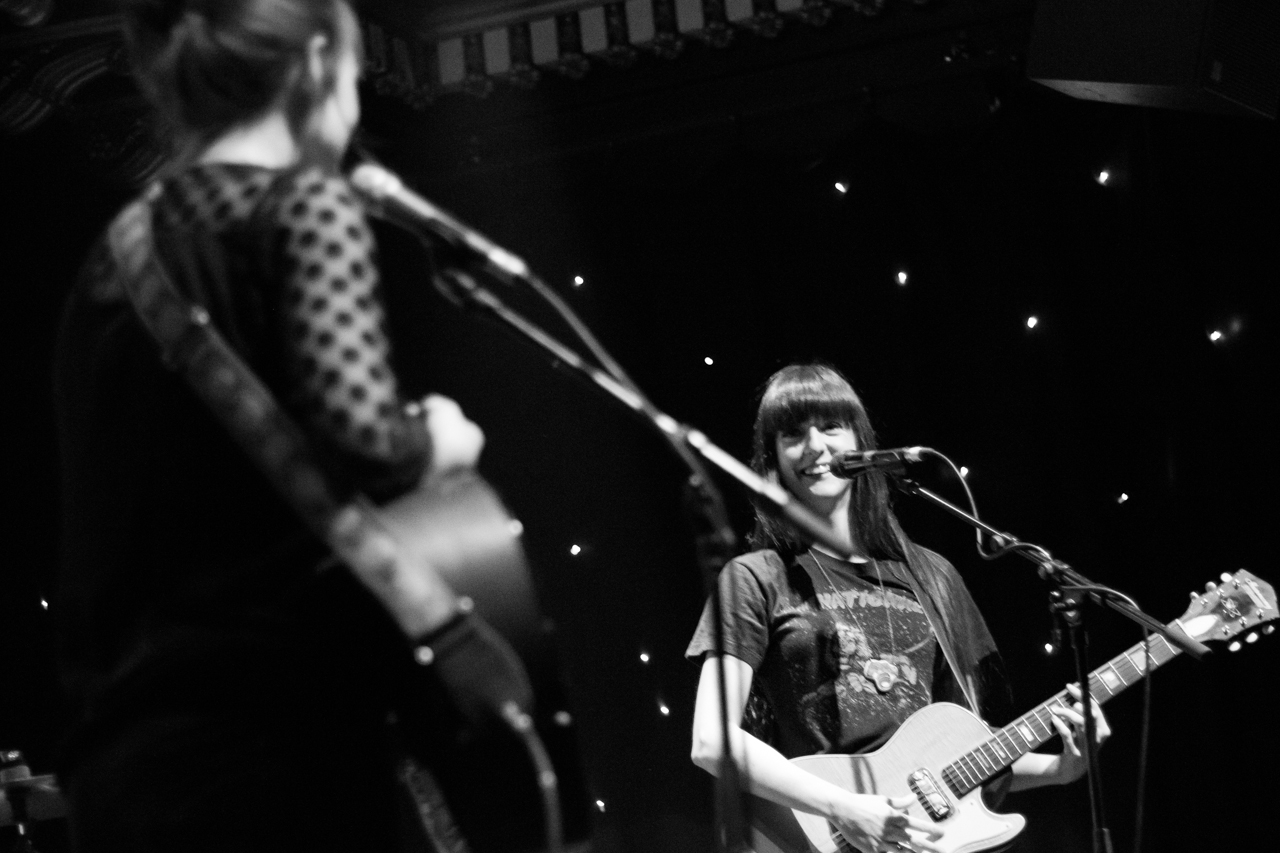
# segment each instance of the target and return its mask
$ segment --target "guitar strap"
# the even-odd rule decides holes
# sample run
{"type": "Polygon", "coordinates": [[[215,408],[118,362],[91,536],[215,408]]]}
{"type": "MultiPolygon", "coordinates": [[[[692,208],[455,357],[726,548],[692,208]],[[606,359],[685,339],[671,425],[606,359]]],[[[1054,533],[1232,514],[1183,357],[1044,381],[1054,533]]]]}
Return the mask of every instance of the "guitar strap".
{"type": "Polygon", "coordinates": [[[390,538],[373,515],[370,503],[361,497],[347,503],[338,502],[303,432],[278,404],[273,395],[218,332],[204,308],[189,301],[177,291],[154,249],[151,205],[161,192],[158,183],[127,207],[108,228],[108,241],[122,284],[141,323],[159,345],[161,357],[166,366],[179,373],[307,525],[341,557],[361,565],[390,538]]]}
{"type": "MultiPolygon", "coordinates": [[[[356,565],[384,564],[395,559],[395,541],[373,514],[371,502],[361,496],[345,504],[336,499],[304,433],[279,405],[270,391],[214,327],[206,310],[181,296],[161,263],[153,243],[152,204],[160,194],[160,184],[153,184],[140,198],[129,204],[108,228],[107,239],[121,283],[141,323],[158,344],[164,365],[178,372],[309,527],[346,563],[356,565]]],[[[402,748],[397,776],[414,801],[426,835],[441,853],[467,853],[467,846],[433,778],[402,748]]]]}

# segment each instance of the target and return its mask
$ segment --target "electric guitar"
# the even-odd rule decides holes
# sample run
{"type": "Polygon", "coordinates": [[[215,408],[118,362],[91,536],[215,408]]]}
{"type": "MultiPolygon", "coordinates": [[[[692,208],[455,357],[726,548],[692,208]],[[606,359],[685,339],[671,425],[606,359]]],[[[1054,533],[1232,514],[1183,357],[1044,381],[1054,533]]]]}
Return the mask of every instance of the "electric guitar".
{"type": "MultiPolygon", "coordinates": [[[[866,755],[817,755],[791,759],[801,768],[850,791],[888,796],[913,795],[910,814],[940,826],[946,833],[934,842],[947,853],[972,853],[1008,845],[1023,829],[1026,821],[1020,814],[995,814],[981,800],[981,786],[1019,758],[1057,735],[1050,710],[1054,705],[1069,707],[1072,701],[1065,690],[1000,730],[992,730],[973,713],[949,702],[929,705],[910,716],[883,747],[866,755]]],[[[1243,569],[1232,575],[1222,575],[1222,585],[1209,584],[1206,594],[1195,596],[1185,615],[1166,626],[1202,642],[1231,641],[1232,650],[1239,647],[1235,637],[1247,631],[1248,643],[1275,627],[1258,628],[1279,616],[1274,588],[1243,569]]],[[[790,809],[756,797],[751,802],[754,850],[758,853],[855,853],[856,849],[825,818],[790,809]]],[[[1151,669],[1162,666],[1181,652],[1159,635],[1139,643],[1089,675],[1091,698],[1100,705],[1138,681],[1149,664],[1151,669]]]]}

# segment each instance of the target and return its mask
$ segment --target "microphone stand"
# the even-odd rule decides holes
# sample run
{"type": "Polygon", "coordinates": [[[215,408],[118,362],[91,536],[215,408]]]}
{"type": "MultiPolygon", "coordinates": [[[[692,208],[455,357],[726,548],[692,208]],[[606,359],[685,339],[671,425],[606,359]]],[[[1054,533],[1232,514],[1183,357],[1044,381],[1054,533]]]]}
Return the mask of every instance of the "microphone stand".
{"type": "Polygon", "coordinates": [[[998,549],[1004,552],[1012,551],[1037,565],[1038,575],[1050,585],[1050,610],[1055,621],[1065,625],[1069,634],[1080,691],[1084,721],[1085,749],[1093,838],[1093,853],[1112,853],[1111,839],[1104,812],[1095,723],[1092,710],[1095,700],[1088,680],[1087,641],[1082,604],[1088,600],[1103,604],[1148,630],[1158,633],[1173,645],[1199,660],[1211,651],[1208,647],[1182,632],[1172,630],[1148,615],[1120,594],[1085,577],[1040,546],[1021,542],[1009,534],[1000,532],[969,513],[907,477],[890,478],[904,491],[923,498],[992,537],[998,549]]]}
{"type": "MultiPolygon", "coordinates": [[[[769,482],[710,441],[704,434],[654,407],[632,382],[625,383],[590,363],[505,304],[499,297],[467,275],[445,272],[435,277],[446,298],[465,307],[474,307],[495,318],[548,353],[555,367],[568,367],[654,427],[690,471],[684,492],[683,509],[695,536],[698,563],[717,615],[715,641],[722,655],[724,644],[721,603],[715,578],[723,565],[736,555],[736,540],[721,496],[707,472],[706,462],[716,467],[756,497],[758,505],[788,523],[809,540],[837,554],[848,555],[848,548],[828,526],[776,484],[769,482]]],[[[725,741],[717,781],[717,806],[724,832],[718,840],[727,853],[749,852],[745,792],[731,748],[725,667],[719,666],[720,721],[725,741]]],[[[541,293],[547,287],[530,274],[514,275],[509,268],[482,262],[486,271],[506,281],[523,281],[541,293]]]]}
{"type": "MultiPolygon", "coordinates": [[[[767,481],[714,443],[700,431],[681,423],[655,407],[635,388],[624,385],[606,372],[587,362],[576,353],[510,308],[489,290],[466,276],[441,276],[447,296],[456,302],[475,307],[496,318],[549,353],[556,367],[567,366],[621,403],[654,427],[671,445],[674,452],[699,478],[696,489],[714,489],[699,459],[709,462],[755,496],[763,507],[794,527],[807,538],[832,550],[832,554],[849,556],[849,549],[829,526],[787,493],[781,486],[767,481]]],[[[728,529],[727,515],[709,522],[714,529],[728,529]]],[[[716,498],[708,503],[698,500],[695,505],[717,507],[720,501],[716,498]]]]}

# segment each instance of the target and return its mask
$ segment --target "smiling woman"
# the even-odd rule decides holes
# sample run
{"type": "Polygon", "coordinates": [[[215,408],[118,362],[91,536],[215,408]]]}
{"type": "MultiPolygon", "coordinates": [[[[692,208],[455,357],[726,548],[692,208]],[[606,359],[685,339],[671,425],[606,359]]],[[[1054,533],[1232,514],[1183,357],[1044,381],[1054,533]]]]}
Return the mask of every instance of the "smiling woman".
{"type": "MultiPolygon", "coordinates": [[[[719,577],[719,609],[709,602],[685,655],[702,666],[693,720],[693,762],[718,774],[726,745],[743,769],[748,790],[784,807],[822,816],[858,849],[868,853],[906,849],[939,850],[946,844],[937,825],[907,810],[915,798],[851,791],[809,773],[786,759],[824,753],[865,753],[881,748],[911,715],[935,700],[960,704],[990,723],[1005,723],[1010,695],[996,647],[974,602],[951,564],[906,538],[890,508],[885,474],[874,471],[851,481],[834,475],[830,466],[835,453],[876,449],[876,438],[861,399],[839,371],[821,364],[792,365],[771,376],[761,396],[755,423],[753,465],[830,523],[855,556],[848,561],[808,546],[762,510],[751,541],[759,549],[730,561],[719,577]],[[721,673],[726,715],[721,716],[721,673]]],[[[1075,780],[1084,770],[1076,735],[1084,723],[1077,709],[1058,709],[1053,719],[1069,748],[1060,756],[1026,754],[992,785],[993,793],[1075,780]]],[[[776,849],[776,841],[758,840],[757,848],[776,849]]],[[[1099,718],[1099,739],[1109,734],[1105,721],[1099,718]]]]}
{"type": "MultiPolygon", "coordinates": [[[[889,487],[883,472],[874,471],[853,480],[839,479],[828,471],[803,473],[806,466],[828,467],[833,453],[844,450],[875,450],[877,438],[862,400],[845,377],[835,368],[822,364],[799,364],[786,367],[772,375],[760,397],[753,433],[752,468],[763,476],[774,476],[812,510],[828,521],[837,532],[847,536],[857,551],[897,557],[902,553],[889,505],[889,487]],[[800,468],[790,462],[789,453],[799,453],[800,468]],[[813,481],[802,484],[802,476],[813,481]]],[[[800,544],[791,528],[766,513],[758,513],[751,543],[759,548],[793,549],[800,544]]]]}
{"type": "Polygon", "coordinates": [[[833,475],[831,468],[833,457],[840,452],[858,450],[858,444],[852,428],[841,421],[818,417],[811,417],[777,435],[775,440],[779,474],[782,484],[793,494],[800,496],[809,509],[820,515],[844,520],[847,529],[847,513],[852,481],[833,475]]]}

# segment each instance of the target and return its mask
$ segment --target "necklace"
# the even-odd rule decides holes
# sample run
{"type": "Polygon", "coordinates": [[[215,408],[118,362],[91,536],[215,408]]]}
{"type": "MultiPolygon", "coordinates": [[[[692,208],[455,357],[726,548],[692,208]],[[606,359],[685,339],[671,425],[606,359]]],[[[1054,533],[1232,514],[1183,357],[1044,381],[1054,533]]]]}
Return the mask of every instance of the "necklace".
{"type": "MultiPolygon", "coordinates": [[[[880,657],[874,657],[866,661],[863,667],[863,676],[874,685],[882,695],[890,692],[898,680],[899,671],[898,666],[880,657]]],[[[893,623],[887,599],[887,594],[878,564],[873,560],[885,615],[889,633],[889,644],[891,649],[897,647],[894,640],[893,623]]],[[[809,552],[831,590],[835,600],[843,602],[843,598],[816,552],[810,547],[809,552]]],[[[846,603],[841,605],[862,632],[865,638],[869,636],[857,615],[846,603]]]]}

